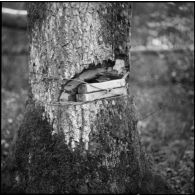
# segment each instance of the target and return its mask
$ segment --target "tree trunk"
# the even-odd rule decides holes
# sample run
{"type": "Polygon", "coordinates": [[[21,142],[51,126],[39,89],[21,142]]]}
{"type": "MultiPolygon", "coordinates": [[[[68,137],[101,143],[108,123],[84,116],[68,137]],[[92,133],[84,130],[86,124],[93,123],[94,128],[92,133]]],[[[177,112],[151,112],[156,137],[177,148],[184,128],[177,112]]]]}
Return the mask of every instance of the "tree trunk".
{"type": "Polygon", "coordinates": [[[21,171],[20,176],[25,192],[46,193],[69,193],[73,192],[82,193],[138,193],[142,192],[149,193],[155,192],[152,186],[144,187],[152,178],[149,169],[149,165],[142,150],[136,126],[137,122],[132,98],[128,96],[118,96],[86,102],[67,101],[63,102],[58,101],[64,86],[83,71],[100,67],[109,62],[114,63],[119,56],[125,56],[125,66],[129,72],[130,31],[131,13],[131,3],[111,3],[99,2],[89,3],[85,2],[79,3],[58,3],[38,3],[30,4],[29,9],[30,45],[30,54],[29,65],[32,102],[28,104],[24,122],[20,129],[16,149],[16,162],[21,171]]]}
{"type": "MultiPolygon", "coordinates": [[[[102,110],[106,110],[105,117],[109,120],[112,115],[107,113],[113,113],[113,106],[116,108],[125,102],[126,97],[99,100],[87,103],[69,102],[59,102],[59,97],[65,81],[73,78],[84,70],[89,69],[95,66],[100,66],[108,60],[114,61],[114,49],[120,49],[121,54],[128,55],[130,46],[129,42],[130,34],[130,23],[131,11],[130,4],[126,3],[47,3],[40,6],[36,4],[31,6],[29,11],[31,28],[30,51],[30,60],[29,64],[30,74],[30,80],[34,99],[42,105],[45,110],[45,114],[52,124],[55,133],[63,132],[65,136],[65,140],[66,144],[71,144],[71,148],[75,148],[80,143],[80,139],[84,144],[88,151],[89,137],[90,133],[97,132],[99,127],[95,123],[98,119],[98,114],[102,110]],[[35,19],[35,12],[39,17],[35,19]]],[[[121,117],[119,112],[114,114],[121,117]]]]}

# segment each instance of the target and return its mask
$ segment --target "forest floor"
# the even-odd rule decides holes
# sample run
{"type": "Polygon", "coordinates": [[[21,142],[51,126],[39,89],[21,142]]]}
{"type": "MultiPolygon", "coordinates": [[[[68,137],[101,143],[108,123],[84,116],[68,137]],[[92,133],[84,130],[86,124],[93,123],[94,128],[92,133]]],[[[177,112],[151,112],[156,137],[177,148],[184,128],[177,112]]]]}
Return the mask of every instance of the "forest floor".
{"type": "MultiPolygon", "coordinates": [[[[134,66],[132,69],[132,78],[130,81],[130,93],[134,96],[139,119],[137,126],[140,134],[141,140],[146,149],[147,153],[151,155],[154,161],[156,171],[163,175],[172,187],[179,193],[194,193],[194,109],[194,84],[180,84],[174,82],[174,79],[170,82],[161,79],[163,74],[167,76],[169,69],[165,68],[157,55],[156,60],[154,56],[145,58],[145,59],[134,56],[134,66]],[[144,62],[146,65],[142,65],[144,62]]],[[[15,92],[11,92],[5,89],[1,89],[2,99],[1,104],[2,108],[1,113],[1,168],[3,167],[6,161],[12,142],[16,137],[17,131],[22,121],[25,108],[25,102],[27,98],[27,90],[23,90],[19,93],[15,92]]],[[[175,74],[180,75],[179,72],[174,73],[174,70],[171,70],[171,74],[175,79],[175,74]]]]}

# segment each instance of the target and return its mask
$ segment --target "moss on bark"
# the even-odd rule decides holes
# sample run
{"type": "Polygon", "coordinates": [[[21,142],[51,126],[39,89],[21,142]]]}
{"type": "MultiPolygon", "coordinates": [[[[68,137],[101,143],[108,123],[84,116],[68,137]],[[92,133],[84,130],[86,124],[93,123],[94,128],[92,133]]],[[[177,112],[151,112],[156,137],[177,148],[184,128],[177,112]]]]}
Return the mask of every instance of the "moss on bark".
{"type": "MultiPolygon", "coordinates": [[[[16,187],[26,193],[170,193],[172,192],[161,177],[153,174],[152,170],[144,152],[140,145],[138,136],[130,132],[137,132],[135,129],[136,117],[129,119],[129,127],[131,131],[127,132],[132,134],[124,137],[123,138],[107,132],[115,131],[113,126],[117,127],[118,122],[110,124],[113,128],[110,128],[109,123],[105,132],[100,124],[99,129],[100,134],[90,135],[92,138],[92,143],[95,140],[101,142],[96,148],[96,152],[92,154],[89,150],[84,152],[82,148],[76,148],[74,152],[65,144],[63,135],[52,135],[52,128],[45,118],[43,121],[42,115],[43,109],[38,106],[35,106],[31,101],[31,104],[27,105],[27,109],[23,123],[20,128],[15,150],[15,161],[17,169],[18,183],[16,187]],[[118,156],[115,152],[120,151],[119,147],[123,147],[123,149],[118,156]],[[126,141],[130,142],[129,145],[125,145],[126,141]],[[119,157],[118,162],[117,157],[119,157]]],[[[133,108],[127,109],[132,117],[134,114],[133,108]]],[[[102,120],[100,115],[98,120],[102,120]]],[[[123,110],[121,105],[121,111],[123,110]]]]}

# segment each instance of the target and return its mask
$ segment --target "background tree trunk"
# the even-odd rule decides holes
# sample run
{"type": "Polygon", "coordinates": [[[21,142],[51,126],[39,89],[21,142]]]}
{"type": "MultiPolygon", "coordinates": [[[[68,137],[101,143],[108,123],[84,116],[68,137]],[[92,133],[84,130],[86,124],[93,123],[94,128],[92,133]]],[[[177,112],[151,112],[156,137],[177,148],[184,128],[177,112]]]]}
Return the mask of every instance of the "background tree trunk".
{"type": "Polygon", "coordinates": [[[133,100],[128,96],[120,96],[88,102],[59,102],[59,97],[65,80],[71,79],[86,69],[94,68],[102,65],[109,60],[113,62],[118,55],[128,56],[126,63],[129,67],[131,5],[127,3],[77,3],[69,3],[38,3],[30,4],[29,9],[30,44],[29,75],[34,105],[29,103],[23,124],[20,129],[16,149],[16,161],[21,170],[20,177],[26,192],[55,192],[68,193],[72,192],[85,193],[122,193],[126,192],[135,193],[151,193],[155,191],[153,177],[150,173],[150,168],[140,144],[139,137],[136,127],[137,120],[135,114],[133,100]]]}

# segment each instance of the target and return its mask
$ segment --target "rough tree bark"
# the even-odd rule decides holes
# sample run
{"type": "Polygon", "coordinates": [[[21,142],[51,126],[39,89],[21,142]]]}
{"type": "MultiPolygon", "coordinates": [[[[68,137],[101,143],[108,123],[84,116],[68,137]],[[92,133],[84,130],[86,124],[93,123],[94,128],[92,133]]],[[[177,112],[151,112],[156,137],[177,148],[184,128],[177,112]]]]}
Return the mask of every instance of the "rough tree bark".
{"type": "Polygon", "coordinates": [[[20,129],[16,146],[16,161],[19,171],[18,181],[23,184],[23,191],[28,192],[49,192],[68,193],[72,192],[83,193],[155,193],[154,177],[151,172],[145,153],[143,152],[136,127],[137,120],[135,114],[133,99],[128,96],[120,96],[87,102],[59,102],[59,97],[66,80],[72,79],[86,69],[91,69],[109,62],[115,62],[116,55],[127,56],[126,66],[129,66],[131,15],[131,3],[111,3],[99,2],[89,3],[85,2],[79,3],[58,3],[35,3],[29,5],[30,51],[29,68],[30,72],[31,98],[28,103],[26,113],[23,124],[20,129]]]}

